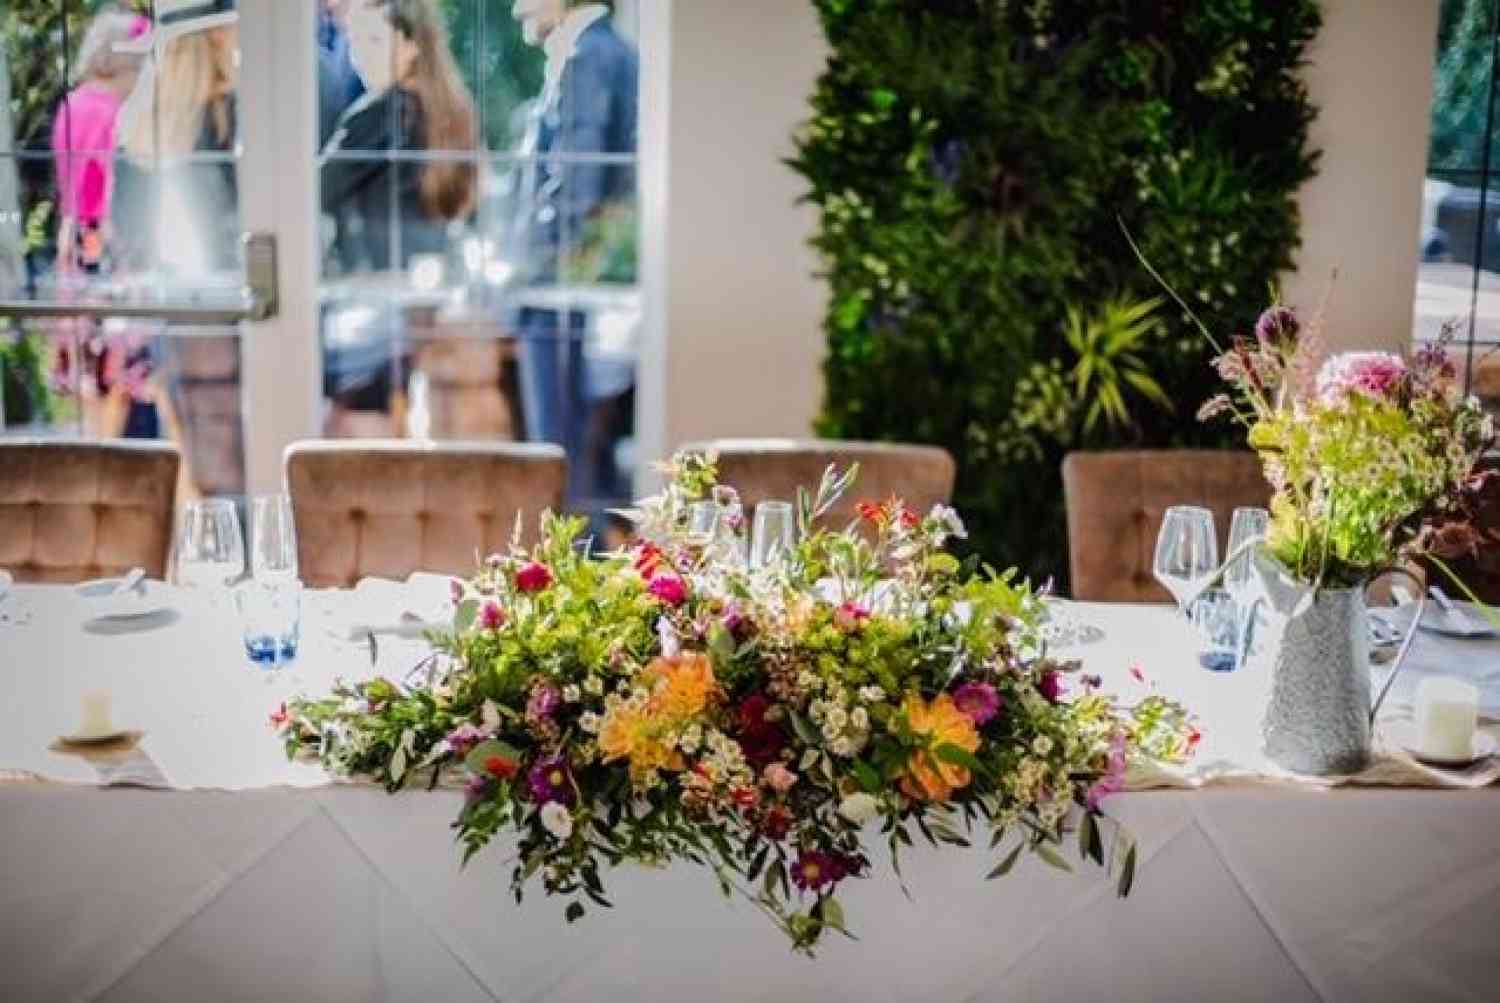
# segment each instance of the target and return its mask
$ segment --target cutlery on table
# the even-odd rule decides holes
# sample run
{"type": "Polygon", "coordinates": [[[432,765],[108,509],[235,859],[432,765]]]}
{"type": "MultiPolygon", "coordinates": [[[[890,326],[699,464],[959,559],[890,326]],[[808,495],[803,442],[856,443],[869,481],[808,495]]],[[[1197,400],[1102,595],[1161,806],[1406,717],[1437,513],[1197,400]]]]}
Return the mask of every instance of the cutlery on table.
{"type": "Polygon", "coordinates": [[[143,567],[133,567],[125,574],[115,586],[111,594],[113,596],[119,596],[127,594],[136,588],[146,575],[143,567]]]}

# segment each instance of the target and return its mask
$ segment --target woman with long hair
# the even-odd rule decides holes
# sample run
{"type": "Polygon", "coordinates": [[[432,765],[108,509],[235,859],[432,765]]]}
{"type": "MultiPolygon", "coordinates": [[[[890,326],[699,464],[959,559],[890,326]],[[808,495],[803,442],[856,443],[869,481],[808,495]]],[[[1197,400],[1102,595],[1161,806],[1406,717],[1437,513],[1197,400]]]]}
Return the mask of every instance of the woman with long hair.
{"type": "Polygon", "coordinates": [[[352,0],[346,11],[349,45],[354,64],[367,92],[345,111],[323,152],[321,183],[323,211],[338,218],[342,236],[338,254],[346,270],[404,267],[415,253],[440,253],[446,249],[448,224],[469,217],[475,206],[476,173],[472,158],[476,134],[474,104],[451,55],[445,23],[432,0],[352,0]],[[391,159],[385,154],[451,150],[455,158],[391,159]]]}

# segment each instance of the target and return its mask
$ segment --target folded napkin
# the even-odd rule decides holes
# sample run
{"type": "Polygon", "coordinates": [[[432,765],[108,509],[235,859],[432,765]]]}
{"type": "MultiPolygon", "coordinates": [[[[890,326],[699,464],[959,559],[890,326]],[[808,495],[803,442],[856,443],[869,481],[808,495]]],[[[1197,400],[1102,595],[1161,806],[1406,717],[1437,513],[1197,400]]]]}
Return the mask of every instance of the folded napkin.
{"type": "Polygon", "coordinates": [[[415,571],[405,582],[374,578],[363,578],[343,599],[339,612],[344,634],[351,639],[359,639],[371,634],[419,637],[428,630],[446,627],[451,623],[452,612],[450,576],[415,571]]]}

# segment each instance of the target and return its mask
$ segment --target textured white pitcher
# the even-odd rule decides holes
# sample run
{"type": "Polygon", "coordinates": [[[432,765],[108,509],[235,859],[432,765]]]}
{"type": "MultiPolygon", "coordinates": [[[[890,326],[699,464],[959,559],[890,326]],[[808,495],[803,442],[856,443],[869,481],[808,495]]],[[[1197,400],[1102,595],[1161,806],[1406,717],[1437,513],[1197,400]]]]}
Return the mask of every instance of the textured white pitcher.
{"type": "MultiPolygon", "coordinates": [[[[1318,589],[1292,579],[1281,565],[1259,551],[1254,560],[1274,618],[1281,628],[1272,664],[1271,691],[1262,722],[1263,747],[1270,760],[1287,769],[1314,775],[1352,774],[1362,769],[1368,761],[1374,718],[1406,656],[1426,601],[1421,599],[1386,681],[1373,701],[1371,695],[1370,630],[1364,588],[1318,589]]],[[[1392,573],[1409,574],[1397,568],[1392,573]]]]}

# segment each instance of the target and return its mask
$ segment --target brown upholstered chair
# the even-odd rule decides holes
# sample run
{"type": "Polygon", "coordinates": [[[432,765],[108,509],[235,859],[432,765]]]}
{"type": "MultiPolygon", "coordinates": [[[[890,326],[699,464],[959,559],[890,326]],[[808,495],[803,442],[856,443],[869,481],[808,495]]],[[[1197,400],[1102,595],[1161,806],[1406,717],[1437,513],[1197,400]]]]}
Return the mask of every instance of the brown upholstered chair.
{"type": "Polygon", "coordinates": [[[544,508],[560,510],[566,470],[563,450],[553,445],[469,442],[422,443],[409,440],[317,441],[291,444],[285,455],[285,473],[298,533],[300,573],[306,585],[347,586],[366,576],[402,578],[417,570],[467,575],[475,569],[476,557],[500,550],[509,542],[519,512],[528,533],[534,535],[537,517],[544,508]]]}
{"type": "Polygon", "coordinates": [[[722,439],[691,444],[683,448],[718,451],[719,481],[737,489],[748,512],[763,499],[794,501],[799,485],[814,491],[830,462],[843,468],[857,462],[860,468],[857,480],[829,515],[830,525],[839,526],[856,517],[855,507],[860,500],[883,500],[895,495],[919,512],[951,499],[956,469],[953,458],[943,449],[935,446],[838,440],[765,438],[761,439],[722,439]]]}
{"type": "Polygon", "coordinates": [[[1272,492],[1263,475],[1259,458],[1247,451],[1169,450],[1161,451],[1077,452],[1068,455],[1062,467],[1069,538],[1072,597],[1085,600],[1150,602],[1169,601],[1170,595],[1155,582],[1152,572],[1155,541],[1165,509],[1176,504],[1198,504],[1213,511],[1222,557],[1234,507],[1267,505],[1272,492]]]}
{"type": "Polygon", "coordinates": [[[180,463],[177,447],[165,442],[120,440],[87,442],[60,440],[21,439],[0,441],[0,565],[13,573],[18,580],[30,582],[73,582],[123,573],[138,565],[152,578],[164,578],[172,533],[174,492],[180,463]]]}

